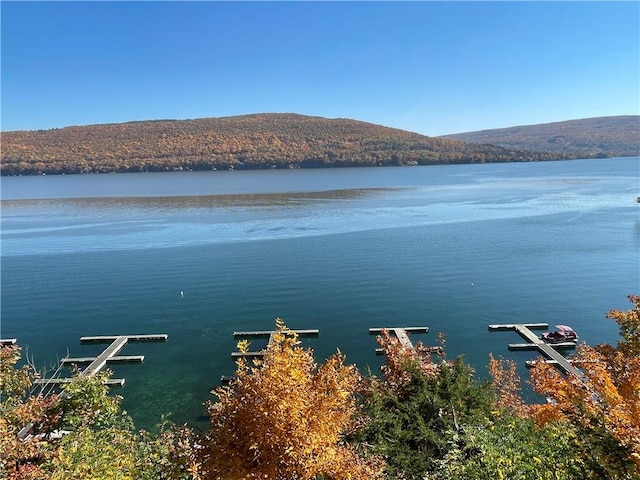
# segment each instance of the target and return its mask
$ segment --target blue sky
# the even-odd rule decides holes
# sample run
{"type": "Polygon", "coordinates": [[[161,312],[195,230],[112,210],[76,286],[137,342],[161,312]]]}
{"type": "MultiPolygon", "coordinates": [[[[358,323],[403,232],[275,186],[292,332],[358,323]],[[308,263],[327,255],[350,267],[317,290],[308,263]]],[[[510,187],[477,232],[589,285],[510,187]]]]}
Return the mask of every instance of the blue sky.
{"type": "Polygon", "coordinates": [[[3,131],[152,119],[216,117],[262,112],[290,112],[334,118],[351,118],[431,135],[591,117],[640,113],[640,2],[140,2],[1,2],[1,79],[1,127],[3,131]]]}

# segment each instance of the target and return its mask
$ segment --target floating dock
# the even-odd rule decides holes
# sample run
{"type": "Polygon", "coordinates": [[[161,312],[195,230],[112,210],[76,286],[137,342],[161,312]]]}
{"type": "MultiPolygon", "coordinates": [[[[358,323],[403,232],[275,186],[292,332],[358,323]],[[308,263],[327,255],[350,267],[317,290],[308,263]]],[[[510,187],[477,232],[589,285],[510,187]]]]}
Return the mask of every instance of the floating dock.
{"type": "Polygon", "coordinates": [[[92,376],[99,372],[105,366],[107,362],[120,362],[124,361],[137,362],[142,362],[145,356],[117,356],[118,352],[129,342],[163,342],[167,340],[168,335],[164,334],[158,335],[134,335],[112,336],[104,336],[82,337],[80,339],[81,343],[111,343],[101,354],[96,357],[82,357],[77,359],[69,358],[63,360],[64,363],[85,363],[90,362],[88,366],[82,370],[79,376],[83,377],[92,376]]]}
{"type": "MultiPolygon", "coordinates": [[[[144,356],[121,356],[117,355],[122,348],[129,342],[154,342],[165,341],[169,338],[167,334],[160,334],[156,335],[133,335],[80,337],[81,343],[110,343],[98,356],[92,357],[65,358],[61,360],[60,364],[79,364],[90,363],[79,373],[79,377],[92,377],[101,371],[107,363],[118,362],[136,362],[140,363],[144,360],[144,356]]],[[[52,378],[48,379],[39,379],[34,382],[35,384],[43,387],[64,385],[73,381],[73,378],[52,378]]],[[[33,427],[32,423],[22,428],[18,434],[19,438],[24,440],[28,437],[33,427]]],[[[108,379],[104,385],[121,387],[125,384],[125,379],[108,379]]],[[[66,391],[63,390],[59,397],[63,398],[66,394],[66,391]]]]}
{"type": "MultiPolygon", "coordinates": [[[[268,344],[271,344],[274,340],[275,335],[278,333],[285,334],[290,332],[294,332],[299,336],[319,336],[319,329],[306,329],[297,330],[289,329],[281,331],[274,330],[266,331],[237,331],[233,333],[234,338],[251,337],[268,337],[268,344]]],[[[260,358],[264,357],[265,349],[258,351],[244,352],[232,352],[232,358],[247,357],[260,358]]]]}
{"type": "MultiPolygon", "coordinates": [[[[34,385],[47,386],[51,385],[68,384],[70,383],[75,379],[71,378],[53,378],[49,379],[38,379],[34,381],[34,385]]],[[[105,385],[112,387],[122,387],[125,383],[125,379],[109,379],[104,382],[105,385]]]]}
{"type": "Polygon", "coordinates": [[[81,343],[111,343],[126,336],[127,342],[162,342],[167,341],[169,335],[165,334],[145,334],[143,335],[135,335],[113,336],[86,336],[80,338],[81,343]]]}
{"type": "Polygon", "coordinates": [[[540,339],[531,329],[548,329],[548,323],[533,323],[531,324],[511,324],[491,325],[487,326],[490,331],[497,331],[514,330],[529,342],[522,344],[509,344],[509,349],[514,350],[538,350],[548,359],[548,363],[555,365],[567,374],[573,375],[584,383],[586,381],[586,377],[584,373],[572,365],[572,362],[559,353],[555,348],[576,348],[575,342],[568,342],[556,344],[549,344],[540,339]]]}
{"type": "MultiPolygon", "coordinates": [[[[411,327],[385,327],[369,328],[369,334],[380,334],[383,330],[387,330],[388,332],[393,333],[400,343],[402,347],[415,352],[415,347],[412,342],[409,333],[428,333],[430,327],[422,326],[415,326],[411,327]]],[[[439,346],[434,346],[432,347],[425,347],[432,353],[436,353],[441,354],[443,349],[439,346]]],[[[376,354],[380,355],[384,353],[382,348],[376,348],[376,354]]]]}
{"type": "MultiPolygon", "coordinates": [[[[428,333],[429,328],[425,326],[419,327],[391,327],[369,328],[369,334],[380,334],[384,330],[394,334],[402,346],[407,349],[415,351],[415,348],[409,336],[409,332],[414,333],[428,333]]],[[[381,351],[383,349],[377,349],[376,351],[381,351]]]]}
{"type": "MultiPolygon", "coordinates": [[[[141,363],[145,360],[143,355],[122,356],[117,355],[118,356],[113,356],[106,359],[107,363],[141,363]]],[[[66,357],[61,360],[61,364],[79,364],[90,363],[94,361],[96,357],[80,357],[74,358],[70,357],[66,357]]]]}
{"type": "MultiPolygon", "coordinates": [[[[319,336],[319,329],[288,329],[281,331],[274,330],[264,331],[237,331],[233,332],[234,338],[250,337],[259,338],[268,338],[267,346],[274,341],[275,334],[280,333],[285,334],[290,332],[294,332],[299,336],[319,336]]],[[[266,348],[258,351],[241,352],[237,351],[230,354],[233,359],[242,358],[260,358],[264,357],[266,348]]],[[[236,377],[223,375],[219,380],[224,384],[228,384],[236,377]]]]}

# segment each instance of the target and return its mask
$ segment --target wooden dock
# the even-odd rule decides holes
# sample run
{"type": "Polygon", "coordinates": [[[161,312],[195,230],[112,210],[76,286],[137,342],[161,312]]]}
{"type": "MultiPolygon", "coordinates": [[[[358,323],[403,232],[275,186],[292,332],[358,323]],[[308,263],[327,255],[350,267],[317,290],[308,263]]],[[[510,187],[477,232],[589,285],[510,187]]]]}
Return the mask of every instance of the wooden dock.
{"type": "Polygon", "coordinates": [[[540,339],[531,329],[548,329],[548,323],[535,323],[533,324],[514,324],[488,325],[489,331],[497,331],[514,330],[529,342],[522,344],[509,344],[509,349],[513,350],[517,349],[538,350],[546,357],[567,374],[571,374],[583,382],[587,381],[584,373],[572,365],[571,361],[558,352],[554,347],[565,348],[575,348],[577,344],[570,342],[555,344],[549,344],[540,339]]]}
{"type": "Polygon", "coordinates": [[[127,342],[163,342],[168,340],[168,334],[146,334],[144,335],[136,335],[114,336],[86,336],[80,338],[81,343],[111,343],[121,338],[126,337],[127,342]]]}
{"type": "MultiPolygon", "coordinates": [[[[282,333],[294,332],[299,336],[319,336],[319,329],[289,329],[278,332],[277,330],[261,331],[237,331],[233,332],[234,338],[250,337],[259,338],[268,338],[267,346],[273,342],[275,334],[282,333]]],[[[231,353],[231,357],[234,359],[243,358],[260,358],[264,357],[266,348],[258,351],[242,352],[236,351],[231,353]]],[[[230,383],[235,377],[233,376],[222,375],[220,379],[221,383],[226,384],[230,383]]]]}
{"type": "MultiPolygon", "coordinates": [[[[233,337],[271,337],[279,331],[275,330],[270,330],[268,331],[237,331],[233,333],[233,337]]],[[[320,333],[318,329],[311,329],[303,330],[305,329],[293,330],[288,329],[283,331],[279,333],[285,334],[292,331],[296,333],[299,336],[316,336],[320,333]]]]}
{"type": "MultiPolygon", "coordinates": [[[[263,331],[237,331],[233,333],[234,338],[251,337],[268,337],[267,345],[271,344],[274,340],[275,334],[280,333],[285,334],[289,332],[294,332],[299,336],[316,336],[320,334],[318,329],[306,329],[295,330],[289,329],[287,330],[279,331],[275,330],[263,331]]],[[[232,352],[230,357],[235,358],[247,357],[250,358],[262,358],[264,355],[265,349],[258,351],[244,352],[232,352]]]]}
{"type": "MultiPolygon", "coordinates": [[[[412,327],[385,327],[369,328],[369,334],[380,334],[383,330],[387,330],[388,332],[393,333],[400,343],[402,347],[415,352],[415,347],[412,342],[409,333],[428,333],[430,327],[422,326],[416,326],[412,327]]],[[[438,346],[434,347],[426,347],[433,353],[441,353],[442,349],[438,346]]],[[[376,354],[383,354],[383,348],[376,348],[376,354]]]]}
{"type": "Polygon", "coordinates": [[[89,362],[89,365],[80,372],[79,376],[84,377],[94,375],[104,368],[107,362],[120,362],[124,361],[135,362],[142,362],[145,356],[118,356],[119,351],[129,342],[153,342],[166,341],[168,337],[165,333],[158,335],[138,335],[104,336],[81,337],[81,343],[111,343],[101,354],[96,357],[82,357],[78,359],[66,359],[62,361],[65,363],[85,363],[89,362]]]}
{"type": "MultiPolygon", "coordinates": [[[[81,343],[110,343],[97,357],[91,357],[65,358],[61,360],[61,364],[71,364],[90,363],[77,375],[80,377],[92,377],[101,371],[107,363],[116,362],[142,362],[145,356],[121,356],[117,355],[128,342],[152,342],[165,341],[169,338],[167,334],[160,334],[158,335],[129,335],[81,337],[81,343]]],[[[49,379],[38,379],[34,383],[43,387],[66,385],[74,380],[71,378],[51,378],[49,379]]],[[[23,440],[28,437],[34,425],[30,424],[20,430],[18,437],[23,440]]],[[[104,383],[109,386],[117,386],[121,387],[125,384],[125,379],[109,379],[104,383]]],[[[66,392],[64,389],[60,395],[60,399],[66,396],[66,392]]]]}
{"type": "MultiPolygon", "coordinates": [[[[113,356],[106,359],[107,363],[141,363],[145,360],[143,355],[123,356],[117,355],[118,356],[113,356]]],[[[96,357],[66,357],[61,360],[61,364],[79,364],[90,363],[94,361],[96,357]]]]}
{"type": "MultiPolygon", "coordinates": [[[[46,386],[52,385],[69,384],[75,379],[71,378],[52,378],[48,379],[38,379],[34,381],[34,385],[46,386]]],[[[113,387],[122,387],[125,383],[125,379],[109,379],[104,382],[105,385],[113,387]]]]}

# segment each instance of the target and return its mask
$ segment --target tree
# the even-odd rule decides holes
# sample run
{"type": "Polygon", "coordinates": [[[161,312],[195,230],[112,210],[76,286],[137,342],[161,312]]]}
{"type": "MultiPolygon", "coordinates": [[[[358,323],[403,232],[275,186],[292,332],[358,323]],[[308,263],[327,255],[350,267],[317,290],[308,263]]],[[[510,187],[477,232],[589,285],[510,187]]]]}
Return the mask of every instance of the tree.
{"type": "Polygon", "coordinates": [[[448,451],[442,460],[437,461],[434,469],[426,476],[424,480],[475,480],[479,479],[540,480],[572,480],[583,477],[573,444],[575,440],[571,433],[558,424],[550,424],[543,427],[536,426],[532,419],[510,415],[505,412],[497,417],[489,427],[466,426],[463,433],[453,438],[448,451]]]}
{"type": "MultiPolygon", "coordinates": [[[[302,348],[294,331],[288,330],[281,319],[276,319],[277,332],[265,351],[263,361],[255,360],[251,366],[245,359],[238,360],[236,378],[230,385],[214,390],[219,400],[208,404],[211,426],[206,443],[203,477],[209,479],[241,479],[262,478],[290,480],[295,479],[306,480],[320,477],[335,479],[370,479],[378,477],[381,469],[376,459],[365,461],[342,438],[353,426],[352,420],[356,409],[355,393],[360,377],[355,367],[344,365],[345,357],[339,352],[327,359],[325,363],[317,367],[311,350],[302,348]]],[[[246,352],[248,343],[241,343],[238,348],[246,352]]]]}
{"type": "Polygon", "coordinates": [[[32,389],[33,382],[37,375],[31,365],[15,368],[21,357],[21,350],[19,346],[0,346],[0,452],[0,477],[14,479],[44,478],[44,474],[39,465],[53,455],[53,450],[46,442],[38,441],[38,437],[34,437],[34,441],[25,442],[17,436],[23,426],[33,424],[34,434],[51,432],[60,419],[55,409],[57,402],[57,395],[46,397],[35,393],[32,389]]]}
{"type": "Polygon", "coordinates": [[[12,480],[88,480],[92,479],[147,480],[192,480],[197,469],[196,439],[192,431],[186,427],[176,428],[163,425],[158,435],[134,431],[133,422],[120,408],[120,397],[110,395],[104,382],[109,376],[109,371],[92,377],[74,377],[61,395],[45,395],[33,389],[33,381],[38,375],[30,365],[19,368],[15,367],[20,359],[20,348],[15,346],[1,346],[0,352],[0,477],[12,480]],[[21,439],[18,434],[25,425],[31,425],[30,435],[21,439]]]}
{"type": "Polygon", "coordinates": [[[491,383],[496,397],[496,406],[509,411],[517,416],[524,417],[529,415],[529,409],[524,403],[521,396],[521,383],[520,378],[516,372],[516,365],[514,361],[508,361],[502,358],[496,359],[490,353],[488,369],[492,379],[491,383]]]}
{"type": "Polygon", "coordinates": [[[414,350],[403,346],[384,331],[378,340],[386,356],[387,364],[383,367],[384,381],[372,376],[363,392],[366,427],[354,436],[357,441],[372,445],[372,451],[385,457],[388,465],[387,472],[390,478],[423,479],[425,475],[434,470],[451,449],[452,443],[463,442],[465,428],[470,425],[485,427],[489,425],[493,403],[493,394],[489,385],[476,383],[473,377],[473,370],[460,359],[450,363],[441,359],[436,363],[432,363],[430,350],[419,343],[414,350]]]}
{"type": "Polygon", "coordinates": [[[90,479],[137,480],[197,480],[197,456],[195,451],[197,440],[190,429],[162,426],[159,435],[152,435],[143,431],[135,433],[130,418],[124,417],[98,429],[82,426],[65,436],[61,441],[54,457],[44,465],[43,470],[47,471],[49,480],[86,480],[90,479]]]}

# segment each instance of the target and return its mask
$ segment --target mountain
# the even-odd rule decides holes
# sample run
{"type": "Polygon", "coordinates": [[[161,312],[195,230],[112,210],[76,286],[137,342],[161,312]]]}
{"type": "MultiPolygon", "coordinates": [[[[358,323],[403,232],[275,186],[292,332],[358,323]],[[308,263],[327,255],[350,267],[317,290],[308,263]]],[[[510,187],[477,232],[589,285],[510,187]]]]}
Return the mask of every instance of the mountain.
{"type": "Polygon", "coordinates": [[[71,127],[47,130],[2,132],[1,175],[67,173],[193,170],[321,167],[500,162],[553,160],[560,158],[576,158],[571,155],[534,152],[491,145],[482,145],[450,139],[432,137],[349,119],[331,119],[293,114],[255,114],[240,116],[186,120],[163,120],[71,127]]]}
{"type": "Polygon", "coordinates": [[[565,154],[572,154],[582,157],[597,157],[636,156],[640,155],[640,116],[634,115],[591,118],[525,126],[520,126],[447,135],[440,137],[463,141],[484,144],[492,144],[510,148],[554,152],[565,154]]]}

